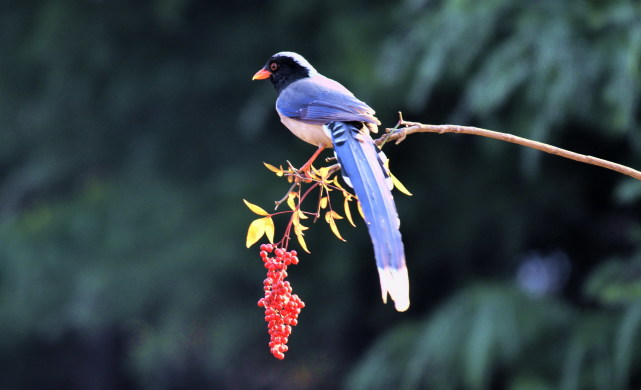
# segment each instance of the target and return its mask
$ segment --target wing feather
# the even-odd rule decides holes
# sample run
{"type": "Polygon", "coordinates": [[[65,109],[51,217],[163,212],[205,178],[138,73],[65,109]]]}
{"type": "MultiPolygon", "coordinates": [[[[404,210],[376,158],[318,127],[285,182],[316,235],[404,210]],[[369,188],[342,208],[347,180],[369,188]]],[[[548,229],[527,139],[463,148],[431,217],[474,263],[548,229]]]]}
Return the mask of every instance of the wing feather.
{"type": "Polygon", "coordinates": [[[354,121],[370,123],[378,125],[380,123],[374,115],[374,110],[365,103],[356,98],[341,91],[330,89],[310,79],[303,79],[290,84],[286,89],[282,91],[277,100],[276,105],[278,112],[287,117],[299,120],[305,123],[322,125],[335,121],[349,122],[354,121]]]}

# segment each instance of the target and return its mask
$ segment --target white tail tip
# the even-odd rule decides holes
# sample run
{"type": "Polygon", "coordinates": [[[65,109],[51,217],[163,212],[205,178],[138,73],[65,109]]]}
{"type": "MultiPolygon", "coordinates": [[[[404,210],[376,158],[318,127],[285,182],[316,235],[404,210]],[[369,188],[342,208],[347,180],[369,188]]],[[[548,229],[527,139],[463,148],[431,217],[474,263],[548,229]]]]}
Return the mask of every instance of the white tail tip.
{"type": "Polygon", "coordinates": [[[394,302],[396,310],[400,312],[406,311],[409,307],[410,303],[409,298],[409,281],[407,269],[408,268],[404,267],[398,270],[389,268],[378,268],[383,302],[386,303],[388,294],[394,302]]]}

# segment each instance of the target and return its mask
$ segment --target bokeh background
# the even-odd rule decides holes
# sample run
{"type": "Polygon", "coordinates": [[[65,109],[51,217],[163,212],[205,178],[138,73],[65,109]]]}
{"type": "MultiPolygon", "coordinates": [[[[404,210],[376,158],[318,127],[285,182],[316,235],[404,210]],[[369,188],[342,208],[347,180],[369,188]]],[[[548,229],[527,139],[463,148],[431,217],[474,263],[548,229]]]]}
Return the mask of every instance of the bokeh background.
{"type": "MultiPolygon", "coordinates": [[[[415,134],[398,146],[385,146],[394,173],[415,195],[396,195],[410,272],[412,307],[404,314],[382,304],[371,245],[363,223],[339,225],[347,243],[338,241],[323,222],[312,226],[305,237],[311,250],[289,274],[295,290],[306,303],[283,362],[271,357],[262,310],[256,306],[265,274],[256,247],[245,249],[246,228],[255,216],[242,204],[242,197],[268,209],[289,185],[265,169],[261,162],[301,164],[315,149],[290,135],[274,113],[275,94],[269,82],[251,82],[251,76],[276,51],[291,50],[305,55],[321,72],[340,81],[375,108],[384,125],[393,127],[401,110],[408,120],[477,126],[512,133],[641,169],[641,7],[637,1],[553,0],[518,2],[508,0],[290,1],[213,2],[193,0],[123,1],[52,0],[2,3],[0,10],[0,389],[139,390],[224,389],[629,389],[641,387],[641,183],[620,174],[476,136],[415,134]]],[[[277,234],[283,231],[285,220],[277,220],[277,234]]]]}

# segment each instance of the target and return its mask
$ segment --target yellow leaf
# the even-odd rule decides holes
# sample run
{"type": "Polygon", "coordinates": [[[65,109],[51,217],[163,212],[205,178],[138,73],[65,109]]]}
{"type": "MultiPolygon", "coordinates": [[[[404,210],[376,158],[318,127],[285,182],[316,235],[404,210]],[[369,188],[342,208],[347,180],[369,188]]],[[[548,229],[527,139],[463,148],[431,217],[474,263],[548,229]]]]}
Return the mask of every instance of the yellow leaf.
{"type": "Polygon", "coordinates": [[[331,184],[332,183],[344,193],[347,192],[340,184],[338,180],[338,176],[337,176],[332,180],[331,184]]]}
{"type": "Polygon", "coordinates": [[[246,240],[246,247],[248,248],[258,241],[265,233],[265,228],[266,218],[260,218],[253,221],[252,222],[249,227],[246,240]]]}
{"type": "Polygon", "coordinates": [[[301,234],[297,234],[297,237],[299,244],[304,251],[308,253],[311,253],[308,249],[307,247],[304,239],[302,233],[301,234]]]}
{"type": "Polygon", "coordinates": [[[338,230],[337,226],[333,217],[334,212],[328,212],[324,215],[326,220],[329,224],[332,231],[336,236],[338,238],[343,241],[345,241],[340,234],[338,230]]]}
{"type": "Polygon", "coordinates": [[[275,228],[274,223],[271,217],[267,216],[269,217],[262,218],[265,220],[265,227],[264,225],[265,234],[267,237],[270,243],[273,243],[274,238],[275,228]]]}
{"type": "Polygon", "coordinates": [[[258,206],[251,203],[244,199],[243,200],[244,202],[251,211],[259,215],[264,216],[270,215],[265,211],[265,210],[258,206]]]}
{"type": "Polygon", "coordinates": [[[331,212],[332,218],[337,219],[343,219],[343,217],[335,211],[333,209],[331,212]]]}
{"type": "Polygon", "coordinates": [[[295,223],[294,224],[294,231],[298,236],[298,234],[303,235],[303,231],[306,230],[310,229],[309,228],[301,224],[299,223],[301,222],[297,222],[295,223]]]}
{"type": "Polygon", "coordinates": [[[320,179],[320,171],[318,170],[312,165],[309,173],[312,177],[312,178],[316,179],[320,179]]]}
{"type": "Polygon", "coordinates": [[[274,166],[270,164],[263,162],[266,168],[275,173],[276,173],[276,175],[280,177],[283,176],[284,172],[282,168],[277,168],[274,166]]]}
{"type": "Polygon", "coordinates": [[[300,215],[303,215],[296,212],[294,213],[293,213],[291,218],[291,222],[294,228],[295,233],[298,234],[302,234],[303,231],[308,229],[307,227],[303,226],[300,222],[300,215]]]}
{"type": "Polygon", "coordinates": [[[409,196],[413,196],[412,195],[404,185],[390,172],[389,173],[389,174],[392,180],[394,187],[398,189],[400,192],[409,196]]]}
{"type": "Polygon", "coordinates": [[[308,219],[308,216],[304,214],[304,212],[303,211],[299,209],[297,212],[298,215],[300,219],[308,219]]]}
{"type": "Polygon", "coordinates": [[[359,213],[363,219],[363,220],[365,219],[361,204],[360,205],[360,201],[357,200],[357,206],[359,213]]]}
{"type": "Polygon", "coordinates": [[[347,218],[351,225],[354,227],[356,226],[352,218],[350,209],[349,204],[350,199],[351,201],[351,197],[345,196],[344,201],[344,210],[347,218]]]}
{"type": "Polygon", "coordinates": [[[399,190],[400,192],[409,196],[413,196],[412,195],[408,190],[391,172],[389,168],[389,159],[387,159],[384,163],[385,168],[386,168],[389,175],[392,180],[393,184],[393,186],[399,190]]]}
{"type": "Polygon", "coordinates": [[[323,209],[327,207],[328,201],[328,197],[322,197],[320,200],[320,208],[323,209]]]}
{"type": "Polygon", "coordinates": [[[318,174],[321,178],[322,179],[326,179],[328,175],[330,167],[322,167],[318,170],[318,174]]]}
{"type": "Polygon", "coordinates": [[[291,210],[296,210],[296,206],[295,201],[294,199],[299,195],[297,193],[292,191],[288,194],[287,203],[291,210]]]}
{"type": "Polygon", "coordinates": [[[304,236],[303,231],[309,228],[303,226],[300,222],[299,217],[297,213],[294,213],[292,216],[291,221],[298,241],[302,249],[306,251],[308,253],[310,253],[308,249],[307,248],[305,241],[303,237],[304,236]]]}

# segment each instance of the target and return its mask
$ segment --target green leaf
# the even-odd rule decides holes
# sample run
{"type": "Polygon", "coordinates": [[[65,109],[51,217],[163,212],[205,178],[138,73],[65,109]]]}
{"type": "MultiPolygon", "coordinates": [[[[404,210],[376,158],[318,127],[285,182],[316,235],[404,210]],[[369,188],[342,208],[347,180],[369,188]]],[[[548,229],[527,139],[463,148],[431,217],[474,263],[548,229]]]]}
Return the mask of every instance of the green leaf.
{"type": "Polygon", "coordinates": [[[595,297],[604,303],[618,305],[622,303],[638,302],[641,298],[641,262],[637,261],[626,261],[626,262],[614,260],[605,263],[599,266],[590,276],[585,288],[586,293],[590,296],[595,297]]]}
{"type": "Polygon", "coordinates": [[[614,371],[614,380],[621,388],[625,388],[626,382],[628,380],[634,357],[635,339],[641,338],[641,304],[637,303],[628,307],[623,316],[616,335],[613,365],[614,371]]]}

